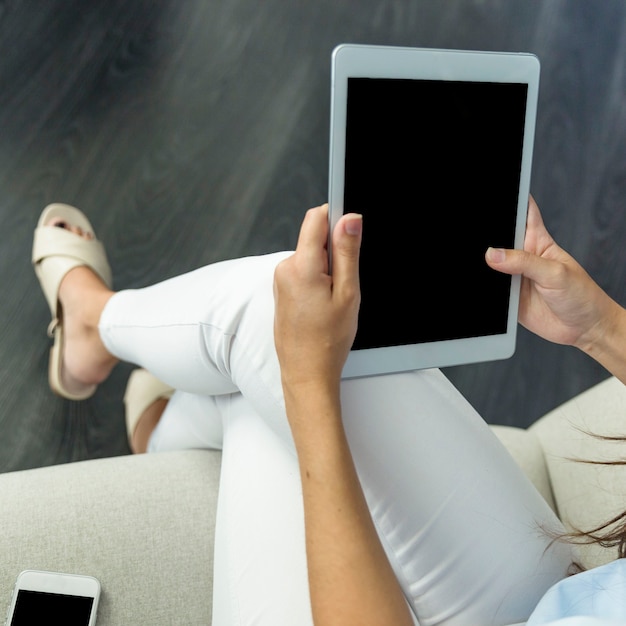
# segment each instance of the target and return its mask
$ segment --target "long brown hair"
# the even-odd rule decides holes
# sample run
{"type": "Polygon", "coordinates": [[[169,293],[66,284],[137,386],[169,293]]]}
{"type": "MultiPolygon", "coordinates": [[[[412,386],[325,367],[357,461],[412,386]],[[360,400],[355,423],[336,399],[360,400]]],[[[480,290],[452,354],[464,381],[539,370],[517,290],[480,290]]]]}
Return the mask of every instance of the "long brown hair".
{"type": "MultiPolygon", "coordinates": [[[[577,544],[586,545],[597,544],[606,548],[618,547],[618,558],[626,558],[626,509],[609,520],[591,529],[584,530],[576,529],[561,535],[562,539],[577,544]]],[[[569,459],[577,462],[595,465],[618,466],[626,466],[626,459],[608,461],[573,459],[569,459]]],[[[614,442],[626,442],[626,436],[618,436],[600,435],[582,430],[586,434],[600,440],[614,442]]]]}

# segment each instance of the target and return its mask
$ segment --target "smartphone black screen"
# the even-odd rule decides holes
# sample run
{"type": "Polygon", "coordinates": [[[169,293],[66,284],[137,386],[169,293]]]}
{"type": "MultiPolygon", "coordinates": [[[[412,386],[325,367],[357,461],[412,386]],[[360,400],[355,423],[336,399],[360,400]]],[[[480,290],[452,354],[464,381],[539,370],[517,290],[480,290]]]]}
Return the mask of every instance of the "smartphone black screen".
{"type": "Polygon", "coordinates": [[[35,624],[56,623],[66,626],[88,626],[91,615],[94,599],[89,597],[77,596],[26,590],[19,590],[13,617],[10,626],[31,626],[35,624]]]}
{"type": "Polygon", "coordinates": [[[353,349],[410,344],[506,333],[511,278],[491,270],[483,260],[487,247],[512,247],[514,243],[524,134],[527,93],[527,84],[433,80],[348,78],[344,211],[364,214],[364,233],[360,265],[362,300],[357,337],[353,349]]]}

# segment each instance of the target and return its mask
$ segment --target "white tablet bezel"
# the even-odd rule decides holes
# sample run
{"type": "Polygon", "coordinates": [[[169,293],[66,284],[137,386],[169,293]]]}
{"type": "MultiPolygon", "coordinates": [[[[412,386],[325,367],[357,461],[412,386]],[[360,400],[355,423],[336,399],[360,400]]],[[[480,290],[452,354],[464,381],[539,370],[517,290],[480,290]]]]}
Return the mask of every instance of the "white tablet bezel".
{"type": "MultiPolygon", "coordinates": [[[[528,86],[514,247],[523,248],[529,192],[539,83],[539,61],[533,54],[468,51],[343,44],[334,49],[332,60],[331,121],[329,175],[329,221],[332,230],[343,213],[345,152],[346,148],[346,114],[348,77],[389,78],[486,82],[523,83],[528,86]]],[[[513,277],[511,284],[507,330],[505,334],[371,349],[351,350],[342,375],[349,378],[436,367],[442,367],[509,358],[515,351],[519,303],[520,277],[513,277]]]]}

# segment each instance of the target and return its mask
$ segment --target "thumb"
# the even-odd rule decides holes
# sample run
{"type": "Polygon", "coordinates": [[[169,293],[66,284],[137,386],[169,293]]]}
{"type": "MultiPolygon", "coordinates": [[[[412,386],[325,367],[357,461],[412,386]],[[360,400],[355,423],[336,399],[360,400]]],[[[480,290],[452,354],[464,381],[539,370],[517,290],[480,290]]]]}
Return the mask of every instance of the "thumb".
{"type": "Polygon", "coordinates": [[[347,287],[354,289],[359,287],[359,258],[362,235],[362,215],[351,213],[343,216],[334,227],[332,238],[332,274],[334,289],[340,289],[347,287]]]}
{"type": "Polygon", "coordinates": [[[540,284],[545,284],[549,283],[551,279],[555,278],[555,270],[557,270],[559,264],[553,259],[545,259],[537,255],[522,250],[512,249],[489,248],[486,253],[485,258],[488,264],[491,268],[506,274],[515,275],[522,275],[540,284]]]}

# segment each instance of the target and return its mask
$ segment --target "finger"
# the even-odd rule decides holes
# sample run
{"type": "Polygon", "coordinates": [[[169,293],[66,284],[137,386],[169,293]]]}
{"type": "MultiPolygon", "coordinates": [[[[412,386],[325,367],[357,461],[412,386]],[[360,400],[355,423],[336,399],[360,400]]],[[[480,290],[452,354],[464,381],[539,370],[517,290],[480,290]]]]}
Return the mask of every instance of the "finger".
{"type": "Polygon", "coordinates": [[[327,251],[328,225],[328,205],[323,205],[307,211],[300,230],[296,251],[296,255],[303,265],[307,272],[314,274],[327,271],[327,251]]]}
{"type": "Polygon", "coordinates": [[[362,236],[362,216],[357,214],[347,214],[342,217],[335,226],[332,239],[333,265],[332,273],[333,283],[333,289],[343,293],[349,288],[351,294],[358,293],[359,287],[359,259],[362,236]]]}
{"type": "Polygon", "coordinates": [[[526,227],[526,231],[523,248],[527,251],[539,255],[541,255],[553,245],[554,241],[545,226],[538,206],[533,197],[530,196],[529,201],[526,227]]]}
{"type": "Polygon", "coordinates": [[[485,256],[488,265],[498,271],[512,275],[522,275],[539,284],[548,287],[555,284],[562,274],[562,264],[555,260],[543,258],[539,256],[525,251],[494,248],[489,248],[485,256]]]}

